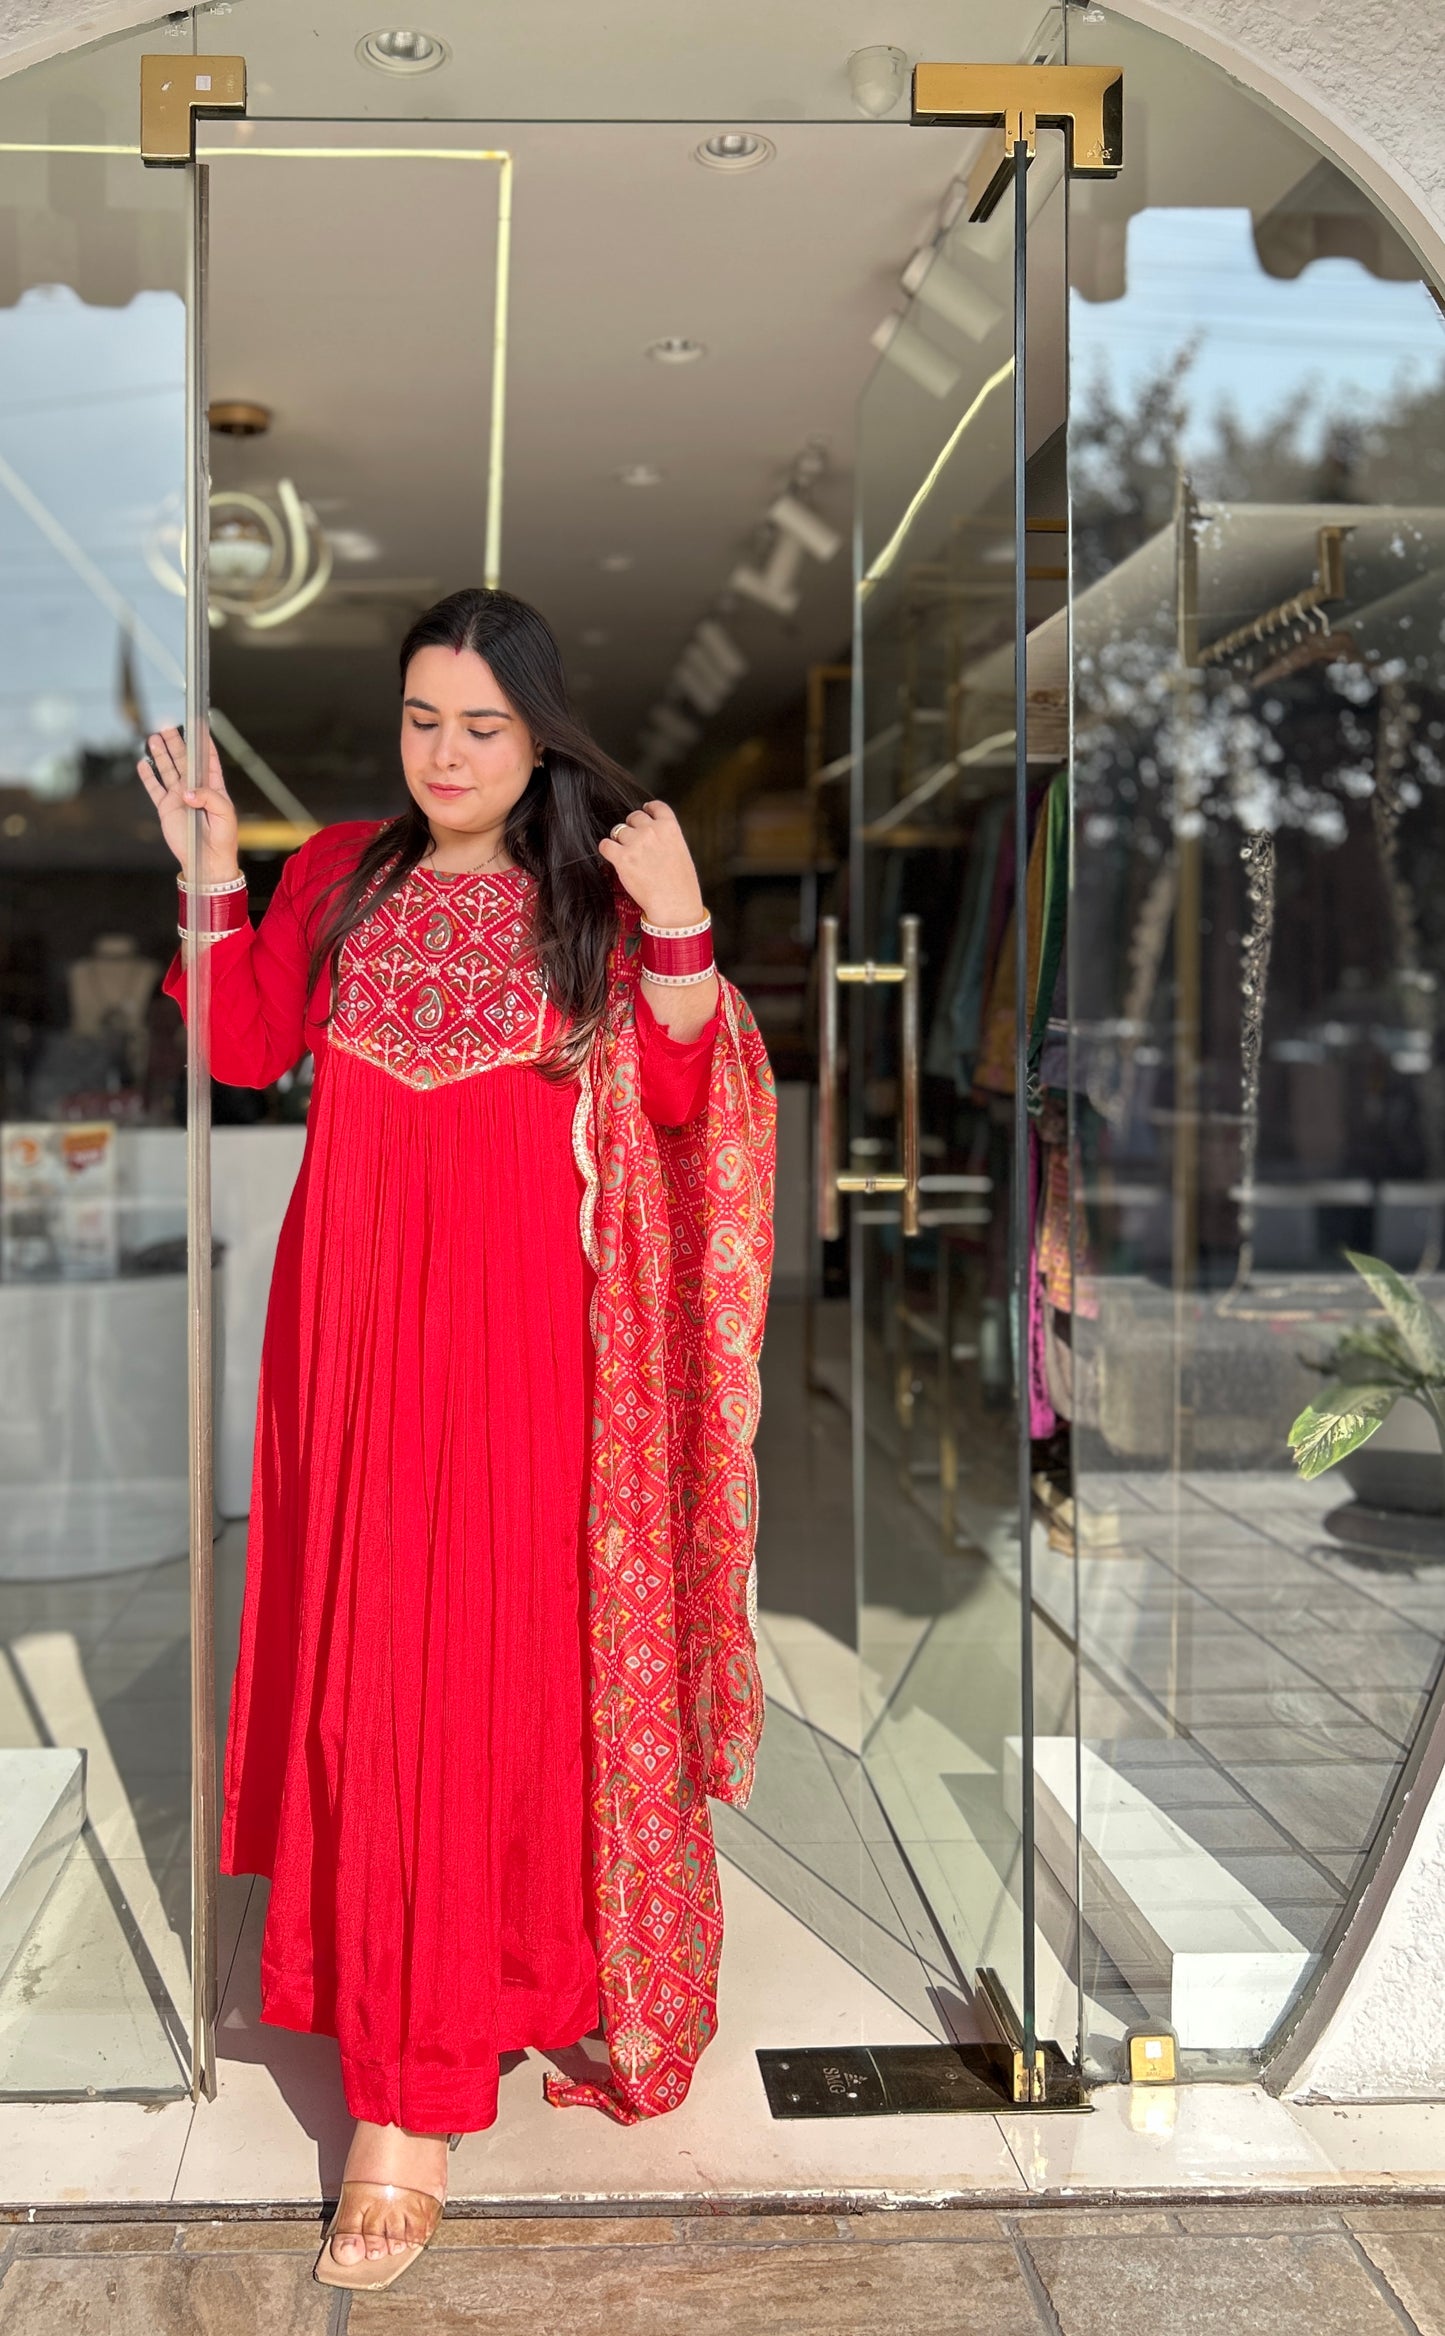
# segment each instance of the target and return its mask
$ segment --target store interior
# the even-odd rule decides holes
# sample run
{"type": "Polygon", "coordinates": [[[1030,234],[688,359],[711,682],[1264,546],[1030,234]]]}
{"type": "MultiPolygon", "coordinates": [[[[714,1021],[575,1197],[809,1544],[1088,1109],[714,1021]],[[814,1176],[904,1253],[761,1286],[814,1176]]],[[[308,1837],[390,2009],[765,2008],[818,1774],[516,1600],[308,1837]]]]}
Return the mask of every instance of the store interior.
{"type": "MultiPolygon", "coordinates": [[[[252,60],[252,120],[209,126],[213,696],[258,905],[306,827],[397,808],[395,643],[420,606],[479,575],[489,515],[499,167],[508,154],[512,202],[500,576],[553,621],[578,705],[603,741],[680,810],[716,920],[719,959],[756,1011],[780,1082],[778,1255],[760,1430],[759,1642],[771,1710],[754,1801],[716,1818],[750,1964],[793,1955],[814,1980],[741,2019],[726,2083],[755,2085],[754,2044],[975,2038],[977,1972],[1022,1989],[1028,1907],[1040,2030],[1094,2081],[1118,2076],[1129,2030],[1172,2027],[1186,2076],[1254,2077],[1332,1955],[1436,1690],[1445,1638],[1445,1539],[1435,1425],[1407,1400],[1342,1475],[1300,1480],[1286,1436],[1371,1302],[1345,1251],[1379,1255],[1439,1303],[1445,1171],[1437,986],[1445,970],[1444,331],[1417,260],[1349,179],[1221,74],[1103,9],[1049,13],[1037,53],[1123,65],[1128,162],[1115,181],[1066,181],[1052,136],[1030,171],[1027,610],[1030,1260],[1027,1321],[1011,1303],[1014,589],[1011,216],[970,217],[984,134],[863,116],[840,85],[721,120],[674,92],[628,120],[617,88],[517,121],[446,80],[359,65],[324,109],[275,0],[236,0],[220,38],[252,60]],[[909,917],[921,934],[921,1218],[859,1200],[838,1240],[818,1240],[813,1149],[819,920],[836,916],[851,956],[893,960],[909,917]],[[1019,1439],[1031,1481],[1031,1688],[1021,1674],[1019,1439]],[[1036,1860],[1023,1889],[1024,1696],[1031,1696],[1036,1860]]],[[[191,1667],[186,1547],[184,1038],[157,985],[174,944],[173,877],[132,773],[137,739],[183,703],[184,182],[120,156],[0,152],[9,239],[0,252],[0,1088],[5,1154],[0,1311],[0,1747],[40,1809],[0,1907],[0,2095],[163,2099],[187,2088],[191,2046],[191,1667]]],[[[305,1134],[306,1069],[264,1093],[214,1090],[218,1694],[223,1720],[244,1556],[251,1420],[269,1255],[305,1134]]],[[[132,137],[135,65],[153,30],[0,84],[0,137],[78,146],[132,137]]],[[[896,1001],[880,988],[846,1018],[842,1073],[851,1163],[892,1163],[904,1085],[896,1001]]],[[[253,1961],[265,1885],[225,1885],[219,2053],[287,2090],[303,2042],[255,2027],[253,1961]]],[[[986,28],[1000,56],[1019,48],[1001,5],[986,28]]]]}

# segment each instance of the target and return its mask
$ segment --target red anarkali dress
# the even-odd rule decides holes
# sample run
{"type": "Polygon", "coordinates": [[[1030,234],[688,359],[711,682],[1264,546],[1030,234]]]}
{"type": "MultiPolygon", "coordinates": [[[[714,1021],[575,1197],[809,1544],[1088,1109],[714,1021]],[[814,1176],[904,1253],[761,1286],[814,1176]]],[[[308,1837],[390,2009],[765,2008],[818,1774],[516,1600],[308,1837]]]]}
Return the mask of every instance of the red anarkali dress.
{"type": "MultiPolygon", "coordinates": [[[[347,939],[331,1019],[325,979],[308,998],[307,967],[323,897],[376,831],[355,824],[323,831],[290,859],[262,924],[210,944],[212,1070],[229,1084],[267,1085],[313,1049],[316,1068],[303,1163],[279,1240],[265,1333],[244,1612],[225,1767],[222,1869],[272,1877],[262,1953],[263,2018],[337,2037],[351,2113],[420,2130],[474,2130],[496,2116],[499,2053],[571,2045],[598,2022],[598,1939],[588,1818],[586,1531],[593,1359],[581,1210],[596,1175],[575,1139],[580,1086],[536,1067],[555,1030],[529,939],[534,879],[521,871],[446,877],[421,867],[347,939]]],[[[717,1018],[694,1044],[675,1043],[634,996],[641,1109],[659,1127],[681,1128],[706,1108],[717,1018]]],[[[166,986],[184,1001],[179,966],[166,986]]]]}

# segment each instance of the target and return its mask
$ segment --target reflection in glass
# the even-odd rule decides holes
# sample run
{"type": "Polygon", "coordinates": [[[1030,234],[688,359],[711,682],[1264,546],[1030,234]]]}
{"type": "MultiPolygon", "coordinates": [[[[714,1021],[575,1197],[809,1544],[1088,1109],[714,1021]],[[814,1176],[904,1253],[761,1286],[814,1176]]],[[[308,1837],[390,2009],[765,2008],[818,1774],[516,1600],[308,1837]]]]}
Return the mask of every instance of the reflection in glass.
{"type": "Polygon", "coordinates": [[[183,607],[154,574],[154,532],[183,478],[183,309],[178,289],[184,185],[151,179],[125,158],[8,157],[2,186],[19,273],[0,290],[0,1297],[0,2092],[142,2094],[183,2090],[189,2065],[190,1800],[186,1422],[184,1038],[158,984],[176,944],[176,879],[134,775],[140,739],[183,714],[183,607]]]}
{"type": "MultiPolygon", "coordinates": [[[[920,918],[923,966],[920,1233],[904,1238],[896,1202],[853,1202],[852,1300],[863,1408],[860,1644],[866,1767],[891,1827],[933,1912],[948,1981],[939,1994],[964,2038],[978,1969],[995,1969],[1020,2015],[1025,1995],[1018,1437],[1040,1423],[1020,1417],[1011,1304],[1015,861],[1014,856],[1013,197],[986,222],[970,222],[962,197],[931,255],[904,279],[914,296],[889,337],[862,404],[859,436],[861,749],[855,768],[851,956],[898,959],[903,916],[920,918]]],[[[1061,145],[1046,136],[1030,184],[1029,621],[1063,607],[1063,347],[1061,145]]],[[[853,1169],[894,1165],[901,1070],[896,998],[863,991],[850,1034],[853,1169]]],[[[1036,833],[1067,745],[1062,694],[1029,725],[1030,798],[1036,833]]],[[[1071,1724],[1072,1675],[1067,1644],[1046,1631],[1036,1647],[1039,1724],[1051,1739],[1071,1724]]],[[[1038,2031],[1072,2046],[1074,1989],[1065,1953],[1040,1936],[1038,2031]]],[[[1046,990],[1050,973],[1035,961],[1031,979],[1046,990]]]]}
{"type": "MultiPolygon", "coordinates": [[[[1339,173],[1194,61],[1113,21],[1077,28],[1074,53],[1122,60],[1155,106],[1190,98],[1219,158],[1209,177],[1183,171],[1155,139],[1113,188],[1075,188],[1072,199],[1070,478],[1074,551],[1075,861],[1069,925],[1067,1120],[1052,1157],[1072,1186],[1072,1256],[1043,1289],[1044,1351],[1073,1419],[1078,1571],[1057,1559],[1045,1599],[1080,1612],[1085,1976],[1095,2061],[1108,2069],[1124,2027],[1171,2018],[1187,2051],[1242,2065],[1265,2047],[1328,1943],[1398,1773],[1445,1641],[1445,1538],[1431,1423],[1409,1403],[1355,1462],[1308,1485],[1292,1472],[1284,1438],[1319,1386],[1310,1364],[1369,1305],[1344,1252],[1381,1255],[1439,1293],[1445,1152],[1439,1030],[1445,789],[1445,347],[1439,314],[1402,244],[1339,173]]],[[[1040,665],[1064,670],[1063,638],[1038,642],[1040,665]]]]}

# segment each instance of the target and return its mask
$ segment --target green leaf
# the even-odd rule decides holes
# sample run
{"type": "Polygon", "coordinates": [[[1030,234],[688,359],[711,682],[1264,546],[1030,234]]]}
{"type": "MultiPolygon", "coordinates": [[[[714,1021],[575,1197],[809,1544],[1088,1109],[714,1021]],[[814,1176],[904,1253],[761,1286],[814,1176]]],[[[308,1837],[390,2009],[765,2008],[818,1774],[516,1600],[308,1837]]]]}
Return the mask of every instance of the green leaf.
{"type": "Polygon", "coordinates": [[[1417,1385],[1421,1376],[1393,1323],[1362,1325],[1343,1334],[1323,1362],[1323,1369],[1351,1385],[1379,1379],[1409,1390],[1417,1385]]]}
{"type": "Polygon", "coordinates": [[[1398,1388],[1378,1384],[1347,1387],[1331,1393],[1301,1413],[1289,1431],[1288,1441],[1301,1476],[1307,1479],[1317,1476],[1371,1438],[1398,1400],[1398,1388]]]}
{"type": "Polygon", "coordinates": [[[1346,1250],[1346,1258],[1365,1281],[1372,1294],[1389,1315],[1416,1370],[1423,1378],[1445,1383],[1445,1322],[1414,1286],[1384,1261],[1346,1250]]]}

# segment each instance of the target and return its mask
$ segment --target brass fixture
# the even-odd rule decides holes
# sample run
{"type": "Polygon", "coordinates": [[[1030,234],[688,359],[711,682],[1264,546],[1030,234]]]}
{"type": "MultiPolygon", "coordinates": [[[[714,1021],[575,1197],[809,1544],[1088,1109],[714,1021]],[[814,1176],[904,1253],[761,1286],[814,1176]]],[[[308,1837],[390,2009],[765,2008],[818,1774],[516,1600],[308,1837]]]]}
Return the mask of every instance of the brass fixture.
{"type": "Polygon", "coordinates": [[[1315,579],[1308,588],[1196,651],[1192,661],[1201,667],[1226,661],[1239,652],[1263,643],[1274,634],[1304,625],[1314,626],[1317,636],[1329,636],[1331,627],[1324,613],[1326,605],[1343,600],[1346,595],[1345,546],[1353,523],[1328,523],[1317,530],[1315,579]]]}
{"type": "Polygon", "coordinates": [[[1129,2080],[1137,2084],[1173,2084],[1178,2081],[1177,2038],[1171,2030],[1161,2027],[1131,2031],[1126,2038],[1129,2080]]]}
{"type": "Polygon", "coordinates": [[[1015,2106],[1042,2106],[1048,2099],[1047,2062],[1044,2050],[1036,2045],[1029,2047],[1025,2030],[998,1972],[989,1966],[977,1969],[973,2007],[985,2051],[1002,2088],[1015,2106]]]}
{"type": "Polygon", "coordinates": [[[819,987],[820,1037],[816,1143],[818,1228],[822,1240],[836,1239],[841,1229],[840,1194],[901,1194],[903,1235],[914,1236],[919,1230],[919,1086],[920,1058],[919,973],[919,918],[911,915],[900,918],[901,963],[839,963],[837,917],[819,919],[819,987]],[[843,1172],[837,1168],[839,1047],[837,985],[898,985],[902,992],[902,1062],[900,1130],[901,1170],[876,1173],[843,1172]]]}
{"type": "Polygon", "coordinates": [[[1022,147],[1030,160],[1035,156],[1039,126],[1063,131],[1066,175],[1113,178],[1123,163],[1123,69],[1114,66],[921,63],[914,70],[912,120],[915,125],[965,124],[1003,132],[989,175],[977,193],[971,188],[970,219],[987,219],[1012,178],[1015,150],[1022,147]]]}
{"type": "Polygon", "coordinates": [[[140,148],[142,163],[154,167],[185,167],[195,160],[195,127],[197,120],[246,114],[246,61],[240,56],[183,56],[148,54],[141,56],[140,148]]]}
{"type": "Polygon", "coordinates": [[[238,439],[247,439],[263,435],[269,430],[273,417],[271,408],[253,401],[232,399],[213,401],[208,408],[208,422],[213,433],[238,439]]]}

